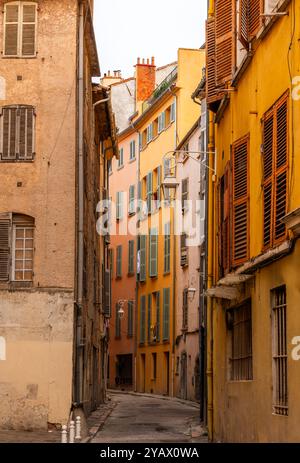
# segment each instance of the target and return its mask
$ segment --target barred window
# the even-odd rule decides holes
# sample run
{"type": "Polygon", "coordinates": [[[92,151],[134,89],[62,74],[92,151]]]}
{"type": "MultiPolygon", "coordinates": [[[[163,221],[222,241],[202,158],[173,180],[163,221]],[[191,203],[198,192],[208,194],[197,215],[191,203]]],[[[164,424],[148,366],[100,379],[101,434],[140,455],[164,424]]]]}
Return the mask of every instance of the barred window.
{"type": "Polygon", "coordinates": [[[230,379],[233,381],[253,380],[252,349],[252,324],[251,305],[251,301],[246,301],[241,305],[233,309],[227,311],[227,327],[231,334],[231,346],[230,367],[230,379]]]}
{"type": "Polygon", "coordinates": [[[35,154],[35,109],[31,106],[21,105],[5,106],[0,111],[0,159],[3,161],[33,161],[35,154]]]}
{"type": "Polygon", "coordinates": [[[286,301],[286,287],[282,286],[273,290],[272,293],[272,345],[273,367],[273,414],[288,416],[288,394],[287,371],[287,353],[286,310],[287,306],[286,301]]]}

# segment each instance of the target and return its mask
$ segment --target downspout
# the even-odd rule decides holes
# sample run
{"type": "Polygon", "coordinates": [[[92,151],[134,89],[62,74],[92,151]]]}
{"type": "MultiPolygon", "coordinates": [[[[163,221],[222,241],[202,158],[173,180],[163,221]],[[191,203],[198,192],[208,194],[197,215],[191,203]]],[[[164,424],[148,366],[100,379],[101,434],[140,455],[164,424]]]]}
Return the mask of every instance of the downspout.
{"type": "MultiPolygon", "coordinates": [[[[135,296],[136,300],[135,307],[135,328],[134,351],[134,391],[137,392],[137,367],[138,363],[137,361],[137,357],[138,343],[137,345],[138,337],[138,318],[139,296],[139,280],[136,275],[136,285],[135,296]]],[[[137,174],[137,192],[140,179],[140,160],[141,152],[140,139],[140,135],[137,130],[138,136],[138,151],[137,174]]],[[[136,225],[137,223],[137,228],[139,228],[139,216],[138,214],[136,225]]],[[[137,253],[138,251],[138,244],[139,236],[137,232],[137,253]]],[[[138,211],[140,206],[138,203],[137,207],[138,211]]],[[[137,271],[136,274],[137,276],[137,271]]]]}
{"type": "Polygon", "coordinates": [[[76,337],[77,341],[76,352],[76,400],[77,406],[83,402],[83,362],[82,329],[83,322],[82,317],[83,278],[83,250],[84,238],[83,234],[84,220],[84,206],[83,202],[84,186],[83,151],[83,102],[84,84],[83,80],[84,70],[83,56],[84,44],[84,19],[83,4],[81,1],[79,8],[79,28],[78,51],[78,216],[77,257],[77,299],[76,303],[77,309],[77,316],[76,337]]]}

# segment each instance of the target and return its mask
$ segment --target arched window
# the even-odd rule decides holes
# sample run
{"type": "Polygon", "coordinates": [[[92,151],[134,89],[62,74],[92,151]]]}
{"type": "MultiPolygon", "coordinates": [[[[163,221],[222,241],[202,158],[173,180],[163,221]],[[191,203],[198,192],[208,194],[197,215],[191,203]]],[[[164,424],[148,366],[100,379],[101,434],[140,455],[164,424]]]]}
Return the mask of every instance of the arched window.
{"type": "Polygon", "coordinates": [[[31,282],[33,278],[34,236],[34,219],[31,217],[26,215],[9,213],[0,214],[0,282],[31,282]]]}
{"type": "Polygon", "coordinates": [[[17,1],[4,4],[4,57],[32,57],[36,56],[37,5],[38,3],[30,2],[17,1]]]}
{"type": "Polygon", "coordinates": [[[3,106],[0,112],[0,155],[2,161],[31,161],[34,159],[35,151],[35,111],[32,106],[22,105],[3,106]]]}

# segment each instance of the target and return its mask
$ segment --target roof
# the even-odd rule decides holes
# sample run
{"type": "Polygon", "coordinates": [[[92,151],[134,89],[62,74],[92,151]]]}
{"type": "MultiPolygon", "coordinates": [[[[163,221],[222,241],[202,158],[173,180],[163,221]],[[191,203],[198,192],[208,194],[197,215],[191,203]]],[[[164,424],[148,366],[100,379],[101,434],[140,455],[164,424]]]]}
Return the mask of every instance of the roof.
{"type": "Polygon", "coordinates": [[[100,140],[103,141],[110,139],[111,141],[111,147],[115,156],[118,157],[118,147],[116,129],[114,113],[113,113],[110,96],[110,92],[108,88],[97,84],[93,84],[93,102],[94,104],[102,100],[108,99],[108,101],[104,101],[103,104],[100,104],[95,107],[95,111],[97,115],[97,120],[99,128],[99,132],[100,140]]]}
{"type": "Polygon", "coordinates": [[[86,13],[85,31],[88,35],[87,40],[87,45],[90,59],[91,67],[91,71],[92,77],[100,77],[100,67],[96,42],[93,24],[92,11],[91,13],[90,3],[86,1],[84,6],[87,8],[86,13]]]}

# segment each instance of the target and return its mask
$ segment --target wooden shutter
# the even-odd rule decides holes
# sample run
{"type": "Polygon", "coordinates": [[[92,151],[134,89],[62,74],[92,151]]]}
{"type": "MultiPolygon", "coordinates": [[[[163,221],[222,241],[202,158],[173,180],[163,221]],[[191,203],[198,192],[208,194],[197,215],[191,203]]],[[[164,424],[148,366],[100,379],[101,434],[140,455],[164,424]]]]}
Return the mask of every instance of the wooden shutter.
{"type": "Polygon", "coordinates": [[[215,20],[216,19],[212,18],[206,21],[206,88],[207,102],[212,103],[218,99],[217,93],[216,82],[216,47],[215,24],[215,20]]]}
{"type": "Polygon", "coordinates": [[[36,51],[35,49],[36,35],[36,13],[37,9],[35,4],[29,5],[24,4],[22,8],[22,56],[34,56],[36,51]]]}
{"type": "Polygon", "coordinates": [[[117,263],[116,268],[117,266],[116,272],[116,276],[117,278],[121,278],[122,276],[122,246],[120,245],[121,246],[117,246],[117,263]]]}
{"type": "Polygon", "coordinates": [[[116,303],[116,304],[115,308],[116,306],[115,323],[116,323],[115,328],[115,334],[116,338],[120,338],[121,336],[121,321],[119,313],[119,309],[120,309],[119,303],[116,303]]]}
{"type": "Polygon", "coordinates": [[[181,239],[180,243],[181,243],[180,249],[181,249],[180,259],[180,263],[182,267],[184,267],[188,265],[188,250],[186,241],[187,239],[187,235],[184,233],[183,233],[180,238],[181,239]]]}
{"type": "Polygon", "coordinates": [[[131,240],[129,242],[129,247],[128,252],[129,250],[128,263],[128,274],[130,275],[134,274],[134,242],[135,241],[131,240]]]}
{"type": "Polygon", "coordinates": [[[142,282],[146,281],[146,248],[147,238],[145,235],[141,235],[140,238],[140,281],[142,282]]]}
{"type": "Polygon", "coordinates": [[[264,9],[263,6],[264,0],[249,0],[248,12],[249,16],[248,23],[248,36],[249,40],[253,39],[257,33],[262,24],[261,18],[260,14],[262,13],[264,9]]]}
{"type": "Polygon", "coordinates": [[[265,249],[271,245],[272,229],[272,215],[272,197],[273,169],[273,149],[274,127],[274,116],[272,111],[264,118],[263,137],[263,151],[264,149],[263,158],[264,173],[263,178],[263,219],[264,223],[263,238],[263,243],[265,249]]]}
{"type": "Polygon", "coordinates": [[[150,277],[156,277],[157,275],[158,267],[157,263],[158,253],[158,238],[157,231],[156,229],[152,229],[151,231],[150,229],[149,250],[149,273],[150,277]]]}
{"type": "Polygon", "coordinates": [[[148,331],[147,329],[148,335],[148,342],[150,343],[152,339],[151,334],[151,319],[152,301],[152,294],[148,294],[148,327],[148,331]]]}
{"type": "Polygon", "coordinates": [[[108,270],[105,271],[104,292],[104,314],[106,317],[110,317],[111,315],[111,272],[108,270]]]}
{"type": "Polygon", "coordinates": [[[133,337],[133,301],[128,301],[128,333],[128,337],[133,337]]]}
{"type": "Polygon", "coordinates": [[[188,327],[188,290],[185,288],[183,292],[183,297],[182,316],[182,329],[186,330],[188,327]]]}
{"type": "Polygon", "coordinates": [[[248,49],[249,41],[249,0],[240,0],[239,7],[239,39],[245,48],[248,49]]]}
{"type": "Polygon", "coordinates": [[[170,288],[164,288],[163,291],[163,339],[164,341],[169,340],[170,332],[170,288]]]}
{"type": "Polygon", "coordinates": [[[164,273],[169,273],[170,271],[170,251],[171,253],[170,246],[170,223],[166,223],[168,224],[165,224],[164,245],[164,273]]]}
{"type": "Polygon", "coordinates": [[[225,168],[225,171],[220,183],[219,190],[220,203],[219,216],[220,223],[219,226],[219,241],[220,263],[221,276],[229,272],[230,266],[230,163],[228,162],[225,168]]]}
{"type": "Polygon", "coordinates": [[[146,313],[146,296],[142,295],[144,296],[141,296],[140,311],[140,342],[142,345],[145,341],[145,331],[146,313]]]}
{"type": "Polygon", "coordinates": [[[11,4],[5,4],[5,35],[4,56],[18,56],[18,41],[19,19],[19,5],[17,4],[9,5],[11,4]]]}
{"type": "Polygon", "coordinates": [[[155,330],[156,338],[156,342],[159,342],[160,340],[160,293],[159,290],[156,294],[156,332],[155,330]]]}
{"type": "Polygon", "coordinates": [[[18,111],[19,129],[19,159],[28,160],[32,160],[34,156],[34,119],[35,117],[34,112],[34,108],[30,107],[20,107],[18,111]]]}
{"type": "Polygon", "coordinates": [[[233,265],[239,265],[247,260],[249,256],[249,193],[248,189],[249,177],[248,167],[249,139],[248,136],[236,142],[233,146],[233,157],[232,161],[233,171],[232,179],[233,183],[233,259],[233,265]]]}
{"type": "Polygon", "coordinates": [[[183,181],[182,179],[182,210],[183,212],[187,212],[188,210],[188,205],[186,202],[188,199],[188,179],[184,179],[183,181]]]}
{"type": "Polygon", "coordinates": [[[275,176],[275,188],[274,195],[275,193],[274,208],[274,242],[276,243],[282,240],[286,235],[286,225],[280,221],[287,214],[287,197],[288,169],[287,171],[288,163],[288,102],[285,96],[276,106],[276,134],[275,145],[276,155],[274,160],[275,176]]]}
{"type": "Polygon", "coordinates": [[[9,281],[9,273],[10,253],[10,249],[11,219],[9,214],[0,214],[0,281],[9,281]]]}
{"type": "Polygon", "coordinates": [[[134,214],[135,212],[135,203],[134,205],[135,197],[135,187],[134,185],[130,185],[129,190],[129,214],[134,214]]]}
{"type": "Polygon", "coordinates": [[[215,20],[216,42],[216,84],[220,85],[231,79],[233,73],[234,55],[234,26],[235,4],[235,0],[215,0],[215,20]]]}
{"type": "Polygon", "coordinates": [[[152,210],[152,203],[153,185],[153,173],[151,172],[147,174],[147,178],[146,182],[147,186],[147,204],[148,214],[151,214],[152,210]]]}
{"type": "Polygon", "coordinates": [[[116,213],[116,218],[117,220],[121,220],[123,217],[123,192],[117,192],[117,196],[116,213]]]}
{"type": "Polygon", "coordinates": [[[157,207],[160,207],[161,197],[161,166],[158,166],[157,171],[157,207]]]}

